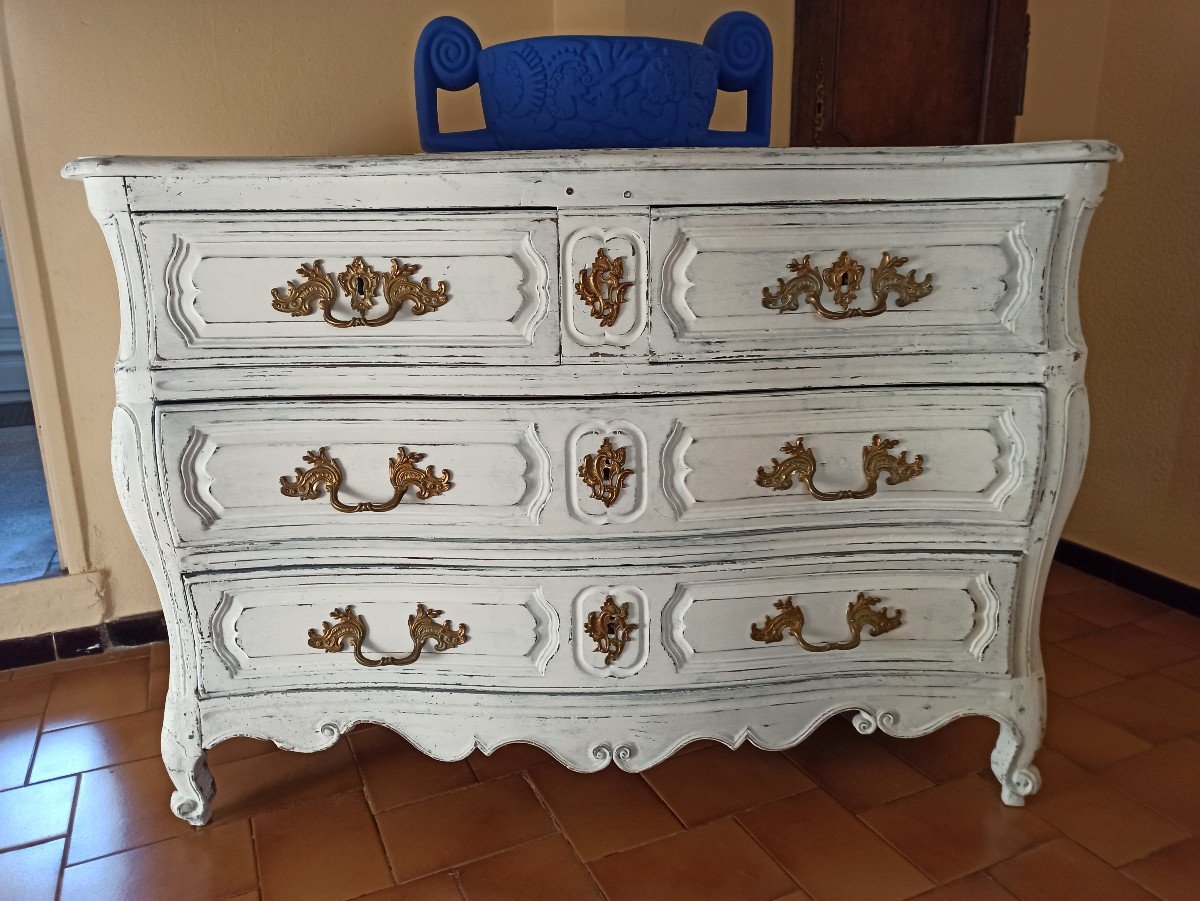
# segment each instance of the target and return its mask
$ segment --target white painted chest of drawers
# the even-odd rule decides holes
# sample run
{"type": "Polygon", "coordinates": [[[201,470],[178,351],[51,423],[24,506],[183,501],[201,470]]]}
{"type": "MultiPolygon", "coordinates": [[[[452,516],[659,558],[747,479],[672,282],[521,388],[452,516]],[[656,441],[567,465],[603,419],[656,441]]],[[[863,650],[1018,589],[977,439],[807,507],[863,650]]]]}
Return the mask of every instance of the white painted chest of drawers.
{"type": "Polygon", "coordinates": [[[1045,702],[1036,626],[1051,552],[1080,479],[1088,432],[1075,284],[1084,233],[1116,151],[1106,144],[1063,143],[986,148],[543,153],[329,160],[85,160],[72,164],[112,250],[123,304],[112,461],[126,514],[155,577],[170,628],[172,657],[163,749],[179,817],[204,823],[214,793],[204,751],[232,735],[255,735],[304,752],[324,748],[357,722],[382,722],[441,760],[519,740],[536,743],[576,770],[648,768],[696,738],[787,748],[832,715],[851,713],[859,730],[918,736],[964,714],[988,714],[1002,725],[992,765],[1010,805],[1035,790],[1045,702]]]}

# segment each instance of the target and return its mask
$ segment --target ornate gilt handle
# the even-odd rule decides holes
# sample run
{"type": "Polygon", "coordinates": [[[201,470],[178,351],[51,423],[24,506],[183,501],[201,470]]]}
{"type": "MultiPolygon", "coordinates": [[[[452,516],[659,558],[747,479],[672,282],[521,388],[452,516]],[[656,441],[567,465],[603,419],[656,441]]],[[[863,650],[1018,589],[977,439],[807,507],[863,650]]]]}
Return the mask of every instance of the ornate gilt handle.
{"type": "Polygon", "coordinates": [[[588,307],[591,317],[599,321],[600,325],[607,328],[614,325],[626,300],[627,292],[634,286],[632,281],[622,281],[624,274],[624,258],[619,257],[614,260],[609,257],[606,249],[602,246],[590,268],[581,269],[575,287],[576,292],[588,307]]]}
{"type": "Polygon", "coordinates": [[[460,624],[456,629],[449,619],[440,624],[434,620],[445,612],[417,604],[416,613],[408,618],[409,632],[413,642],[413,650],[403,657],[385,656],[375,659],[366,657],[361,651],[367,632],[367,626],[362,616],[355,613],[353,605],[335,609],[330,613],[336,623],[323,622],[323,630],[309,629],[307,645],[333,653],[342,652],[345,640],[350,642],[356,662],[367,667],[411,665],[418,660],[428,639],[435,639],[435,650],[440,652],[457,647],[469,640],[467,624],[460,624]]]}
{"type": "Polygon", "coordinates": [[[897,457],[890,452],[899,444],[898,440],[884,439],[878,434],[873,436],[871,444],[863,447],[862,468],[868,484],[863,489],[826,492],[814,486],[816,463],[813,451],[805,447],[803,437],[798,437],[795,442],[782,444],[781,451],[787,455],[783,460],[772,458],[770,468],[759,467],[755,480],[757,485],[779,491],[791,488],[794,480],[802,483],[812,497],[822,501],[869,498],[876,493],[880,474],[887,473],[886,484],[897,485],[920,475],[923,470],[923,455],[917,454],[910,463],[905,450],[897,457]]]}
{"type": "Polygon", "coordinates": [[[327,323],[338,328],[385,325],[393,320],[406,302],[411,302],[414,315],[421,315],[439,309],[450,300],[446,282],[440,280],[437,289],[433,288],[427,276],[417,283],[410,277],[420,269],[420,265],[392,260],[390,272],[385,274],[375,270],[359,255],[336,277],[356,314],[350,319],[339,318],[333,311],[338,292],[333,280],[325,271],[321,260],[301,265],[297,271],[305,281],[288,281],[286,292],[272,288],[272,307],[296,317],[312,315],[315,303],[319,306],[327,323]],[[387,310],[372,318],[366,315],[375,304],[381,286],[387,310]]]}
{"type": "Polygon", "coordinates": [[[333,508],[344,513],[375,512],[386,512],[395,508],[410,487],[416,487],[418,499],[424,500],[443,494],[454,487],[451,471],[444,468],[440,477],[435,474],[435,467],[429,466],[422,470],[416,464],[426,457],[423,453],[410,453],[401,445],[396,456],[389,460],[390,480],[394,490],[392,498],[383,502],[368,502],[348,504],[341,501],[338,494],[344,476],[339,461],[330,457],[326,448],[309,451],[302,459],[311,466],[307,469],[296,467],[296,477],[280,476],[280,491],[283,495],[308,500],[320,498],[323,488],[327,490],[333,508]]]}
{"type": "Polygon", "coordinates": [[[803,611],[794,605],[792,595],[778,601],[773,606],[781,612],[774,616],[767,616],[763,625],[751,624],[750,639],[768,644],[780,642],[785,632],[793,637],[802,648],[811,652],[853,649],[861,643],[861,634],[865,627],[873,638],[891,631],[902,626],[901,610],[890,614],[886,608],[873,609],[882,599],[860,592],[855,600],[848,605],[846,618],[852,635],[844,641],[812,643],[804,638],[802,632],[805,622],[803,611]]]}
{"type": "Polygon", "coordinates": [[[873,317],[886,311],[889,294],[897,294],[896,306],[903,307],[916,302],[932,291],[931,275],[927,273],[923,281],[917,281],[915,268],[904,276],[897,270],[909,261],[907,257],[892,257],[888,251],[883,251],[879,266],[871,270],[870,290],[875,304],[868,308],[850,307],[857,297],[865,269],[846,251],[842,251],[835,264],[819,272],[810,263],[810,255],[805,255],[802,261],[792,259],[787,268],[796,275],[786,281],[780,277],[776,290],[763,287],[762,306],[782,313],[798,311],[801,298],[809,304],[824,318],[836,320],[857,317],[873,317]],[[825,306],[821,299],[825,286],[829,289],[837,309],[825,306]]]}

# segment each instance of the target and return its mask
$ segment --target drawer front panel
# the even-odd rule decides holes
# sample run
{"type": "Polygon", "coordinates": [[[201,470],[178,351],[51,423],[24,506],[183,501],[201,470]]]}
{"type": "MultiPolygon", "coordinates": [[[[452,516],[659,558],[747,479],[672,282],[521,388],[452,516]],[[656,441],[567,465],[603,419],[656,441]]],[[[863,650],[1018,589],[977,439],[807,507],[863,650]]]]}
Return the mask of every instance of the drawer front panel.
{"type": "Polygon", "coordinates": [[[311,554],[336,541],[369,539],[586,540],[597,553],[604,539],[642,535],[665,538],[755,530],[822,529],[833,526],[947,526],[946,541],[954,524],[1021,526],[1028,522],[1037,481],[1045,416],[1043,391],[1030,388],[859,390],[630,401],[473,403],[465,401],[293,402],[164,407],[158,410],[169,509],[179,541],[185,545],[293,541],[312,542],[311,554]]]}
{"type": "Polygon", "coordinates": [[[799,668],[809,671],[834,671],[874,667],[946,665],[965,670],[996,671],[1004,666],[1011,598],[1015,588],[1016,566],[1012,558],[941,560],[914,566],[911,560],[873,561],[859,569],[852,563],[707,579],[681,581],[663,614],[663,642],[680,673],[701,680],[758,675],[784,675],[799,668]]]}
{"type": "Polygon", "coordinates": [[[964,351],[1043,351],[1046,347],[1043,291],[1057,205],[1040,200],[979,203],[801,206],[730,210],[656,210],[651,223],[653,315],[651,333],[651,357],[666,360],[964,351]]]}
{"type": "Polygon", "coordinates": [[[825,557],[766,567],[746,563],[681,572],[664,569],[624,569],[617,579],[600,569],[514,572],[425,567],[379,570],[302,569],[264,574],[202,576],[188,581],[188,590],[198,617],[202,686],[210,693],[273,687],[354,687],[387,684],[464,685],[521,690],[654,689],[843,673],[903,669],[993,673],[1006,671],[1010,609],[1018,560],[1002,555],[902,554],[885,557],[825,557]],[[798,631],[815,650],[806,650],[789,631],[770,643],[752,637],[785,598],[804,615],[798,631]],[[854,643],[847,607],[861,595],[892,626],[874,632],[868,621],[854,643]],[[450,637],[440,649],[435,637],[415,638],[423,623],[450,637]],[[353,627],[338,641],[329,639],[349,621],[353,627]]]}
{"type": "Polygon", "coordinates": [[[309,214],[299,218],[268,214],[149,215],[138,218],[153,298],[153,350],[159,364],[194,362],[236,364],[277,360],[300,364],[403,361],[552,364],[558,357],[557,235],[553,213],[496,211],[487,215],[309,214]],[[332,297],[328,320],[322,303],[332,297]]]}

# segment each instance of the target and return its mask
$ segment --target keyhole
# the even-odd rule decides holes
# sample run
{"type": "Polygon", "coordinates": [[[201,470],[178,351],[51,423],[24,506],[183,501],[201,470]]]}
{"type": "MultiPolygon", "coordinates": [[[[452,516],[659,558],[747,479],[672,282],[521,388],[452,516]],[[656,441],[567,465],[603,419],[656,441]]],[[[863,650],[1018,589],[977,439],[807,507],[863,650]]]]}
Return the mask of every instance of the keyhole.
{"type": "Polygon", "coordinates": [[[604,465],[601,470],[602,477],[606,480],[611,479],[611,469],[608,465],[604,465]]]}
{"type": "Polygon", "coordinates": [[[841,275],[841,287],[848,287],[848,273],[843,272],[841,275]]]}
{"type": "Polygon", "coordinates": [[[610,622],[607,625],[606,630],[609,637],[615,637],[615,624],[610,622]]]}
{"type": "Polygon", "coordinates": [[[356,276],[354,282],[356,293],[360,295],[365,295],[365,279],[361,276],[356,276]]]}

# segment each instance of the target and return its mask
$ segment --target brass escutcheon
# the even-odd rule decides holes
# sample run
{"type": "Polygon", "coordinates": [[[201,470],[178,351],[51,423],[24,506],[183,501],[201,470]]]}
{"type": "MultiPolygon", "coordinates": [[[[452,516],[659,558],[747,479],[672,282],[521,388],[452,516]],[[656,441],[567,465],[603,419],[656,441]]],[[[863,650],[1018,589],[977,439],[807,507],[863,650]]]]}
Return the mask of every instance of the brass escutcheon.
{"type": "Polygon", "coordinates": [[[577,470],[580,477],[589,488],[593,499],[599,500],[608,508],[617,502],[627,479],[636,472],[625,467],[627,448],[615,448],[608,437],[605,437],[597,453],[585,455],[577,470]]]}
{"type": "Polygon", "coordinates": [[[621,256],[614,260],[609,257],[606,249],[601,246],[590,268],[580,269],[579,278],[574,287],[578,295],[588,307],[591,317],[599,321],[600,325],[607,327],[614,325],[626,300],[626,294],[633,286],[633,282],[622,281],[624,274],[624,260],[621,256]]]}
{"type": "Polygon", "coordinates": [[[785,631],[791,635],[802,648],[811,652],[853,649],[861,643],[861,633],[865,627],[871,636],[875,637],[899,628],[902,623],[900,610],[890,615],[886,608],[873,609],[882,599],[860,592],[855,600],[848,605],[846,618],[851,634],[845,641],[812,643],[804,638],[802,632],[805,623],[804,612],[794,605],[792,595],[778,601],[773,605],[780,613],[774,616],[768,615],[763,625],[751,624],[750,639],[768,644],[780,642],[785,631]]]}
{"type": "Polygon", "coordinates": [[[329,653],[344,651],[344,642],[349,640],[356,663],[369,667],[410,665],[418,660],[428,639],[435,639],[435,650],[440,652],[457,647],[469,640],[467,624],[460,624],[456,629],[449,619],[440,624],[435,622],[436,617],[443,615],[444,611],[428,608],[418,603],[415,614],[408,617],[409,634],[413,642],[413,650],[403,657],[385,656],[378,658],[368,658],[361,651],[367,632],[367,626],[362,616],[355,613],[353,605],[334,609],[330,614],[336,623],[323,622],[321,632],[310,628],[308,635],[308,645],[313,648],[322,649],[329,653]]]}
{"type": "Polygon", "coordinates": [[[639,627],[627,621],[629,614],[629,602],[617,606],[614,596],[607,595],[600,610],[589,612],[584,628],[585,633],[596,642],[596,652],[605,654],[604,665],[608,666],[621,656],[632,634],[639,627]]]}

